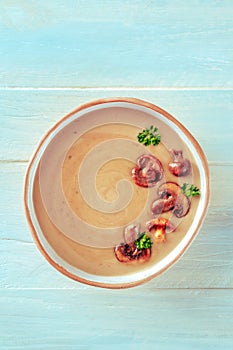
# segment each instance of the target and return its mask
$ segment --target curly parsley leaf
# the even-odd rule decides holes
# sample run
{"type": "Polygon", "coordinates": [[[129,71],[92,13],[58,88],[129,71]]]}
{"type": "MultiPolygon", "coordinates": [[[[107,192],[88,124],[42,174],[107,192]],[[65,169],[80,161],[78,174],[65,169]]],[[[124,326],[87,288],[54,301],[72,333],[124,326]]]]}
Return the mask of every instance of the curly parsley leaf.
{"type": "Polygon", "coordinates": [[[137,135],[138,142],[141,143],[146,146],[152,145],[156,145],[160,143],[161,137],[158,132],[158,128],[154,127],[155,126],[150,126],[150,128],[145,129],[137,135]]]}
{"type": "Polygon", "coordinates": [[[188,197],[193,197],[198,196],[200,195],[200,191],[199,188],[198,188],[192,184],[184,183],[181,187],[182,192],[188,197]]]}
{"type": "Polygon", "coordinates": [[[142,233],[141,233],[137,240],[135,242],[136,247],[139,249],[144,249],[151,248],[153,243],[150,238],[150,237],[147,236],[145,232],[144,232],[142,233]]]}

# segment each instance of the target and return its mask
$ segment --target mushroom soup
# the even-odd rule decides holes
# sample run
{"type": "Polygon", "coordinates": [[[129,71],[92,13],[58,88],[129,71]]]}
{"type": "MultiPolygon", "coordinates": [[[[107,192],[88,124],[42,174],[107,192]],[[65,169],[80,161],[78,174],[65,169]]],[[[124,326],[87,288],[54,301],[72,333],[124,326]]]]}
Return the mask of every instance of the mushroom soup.
{"type": "Polygon", "coordinates": [[[166,243],[160,243],[156,235],[151,234],[152,246],[150,255],[146,255],[146,261],[137,259],[123,263],[117,259],[114,248],[124,242],[124,232],[131,224],[140,227],[140,232],[153,232],[155,224],[147,224],[158,216],[153,206],[158,197],[159,188],[165,183],[174,182],[181,186],[184,182],[193,183],[200,188],[200,177],[197,165],[185,144],[169,125],[151,115],[141,111],[124,108],[114,107],[87,113],[83,116],[68,123],[52,140],[43,155],[36,171],[33,191],[34,209],[45,238],[56,253],[69,264],[91,274],[110,276],[126,275],[148,268],[168,255],[184,237],[192,223],[198,204],[198,198],[193,198],[187,215],[178,218],[170,209],[158,215],[169,222],[176,228],[166,233],[166,243]],[[164,170],[150,186],[146,187],[134,181],[134,170],[138,160],[143,155],[156,158],[164,170]],[[177,177],[169,171],[169,165],[172,161],[170,149],[182,150],[185,159],[191,163],[191,170],[189,174],[181,177],[177,177]],[[142,129],[156,123],[161,136],[161,142],[155,146],[151,145],[147,147],[137,142],[137,135],[142,129]],[[51,158],[55,161],[53,166],[50,162],[51,158]]]}

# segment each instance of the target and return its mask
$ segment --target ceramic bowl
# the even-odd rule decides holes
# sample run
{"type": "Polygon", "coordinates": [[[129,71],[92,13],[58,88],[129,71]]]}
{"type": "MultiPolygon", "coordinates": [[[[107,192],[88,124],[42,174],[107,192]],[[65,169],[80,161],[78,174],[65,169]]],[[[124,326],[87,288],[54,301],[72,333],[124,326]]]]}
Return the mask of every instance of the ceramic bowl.
{"type": "Polygon", "coordinates": [[[198,142],[184,126],[167,112],[155,105],[141,100],[130,98],[115,98],[98,100],[82,105],[64,117],[48,131],[39,144],[31,160],[26,174],[24,200],[27,219],[37,246],[49,262],[58,270],[67,276],[81,282],[100,287],[115,288],[131,287],[143,283],[160,274],[173,265],[184,253],[199,231],[206,214],[209,200],[209,173],[206,158],[198,142]],[[160,215],[173,223],[176,231],[166,234],[166,242],[153,241],[150,260],[141,262],[137,259],[123,263],[116,258],[115,247],[120,244],[124,244],[124,231],[130,225],[139,225],[141,232],[146,232],[147,222],[156,218],[151,209],[152,203],[158,196],[158,188],[164,182],[175,182],[181,187],[183,183],[195,184],[200,190],[200,196],[192,198],[188,215],[178,219],[172,210],[160,215]],[[132,179],[132,169],[136,166],[137,158],[144,154],[153,154],[163,165],[163,176],[154,186],[147,188],[138,186],[132,179]],[[168,165],[171,161],[171,149],[182,150],[184,158],[190,160],[191,168],[189,174],[177,177],[169,171],[168,165]],[[140,131],[152,125],[157,127],[161,137],[160,145],[146,147],[138,141],[137,136],[140,131]]]}

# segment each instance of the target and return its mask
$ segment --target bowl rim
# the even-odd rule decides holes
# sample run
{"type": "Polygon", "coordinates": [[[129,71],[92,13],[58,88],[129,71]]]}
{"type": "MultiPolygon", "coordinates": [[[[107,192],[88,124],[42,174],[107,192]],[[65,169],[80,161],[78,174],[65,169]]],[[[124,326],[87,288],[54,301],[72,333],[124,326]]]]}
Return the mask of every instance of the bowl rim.
{"type": "Polygon", "coordinates": [[[210,198],[210,176],[207,159],[199,143],[184,125],[179,122],[176,118],[162,108],[150,102],[141,99],[130,97],[114,97],[110,98],[103,98],[94,100],[80,105],[57,121],[44,135],[37,145],[37,146],[30,160],[25,174],[23,196],[24,207],[26,218],[34,240],[39,250],[49,263],[61,273],[74,280],[92,286],[113,289],[117,289],[128,288],[140,285],[152,279],[161,274],[177,262],[189,247],[199,231],[207,214],[210,198]],[[28,203],[29,181],[31,171],[35,160],[43,144],[46,140],[58,127],[61,124],[75,114],[88,108],[104,104],[108,103],[127,103],[137,105],[153,110],[172,122],[186,135],[193,145],[199,156],[202,164],[205,176],[206,194],[204,201],[204,209],[201,215],[198,223],[190,239],[180,252],[174,258],[171,262],[155,273],[143,278],[133,281],[122,283],[108,283],[89,280],[76,275],[68,271],[51,257],[43,246],[39,238],[35,227],[32,220],[28,203]]]}

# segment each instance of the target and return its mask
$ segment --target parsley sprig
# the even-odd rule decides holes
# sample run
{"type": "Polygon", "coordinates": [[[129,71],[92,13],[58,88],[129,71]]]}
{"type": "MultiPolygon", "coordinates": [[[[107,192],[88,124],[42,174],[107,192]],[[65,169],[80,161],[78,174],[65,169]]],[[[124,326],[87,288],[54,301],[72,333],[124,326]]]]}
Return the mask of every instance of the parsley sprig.
{"type": "Polygon", "coordinates": [[[145,129],[137,135],[138,142],[143,144],[146,146],[152,145],[156,145],[160,143],[161,138],[158,132],[158,128],[154,127],[155,126],[150,126],[150,128],[145,129]]]}
{"type": "Polygon", "coordinates": [[[184,183],[181,187],[182,192],[188,197],[193,197],[198,196],[200,195],[200,191],[199,188],[198,188],[192,184],[184,183]]]}
{"type": "Polygon", "coordinates": [[[150,238],[150,237],[147,236],[145,232],[141,233],[137,240],[135,242],[136,247],[139,249],[144,249],[151,248],[153,243],[152,242],[150,238]]]}

